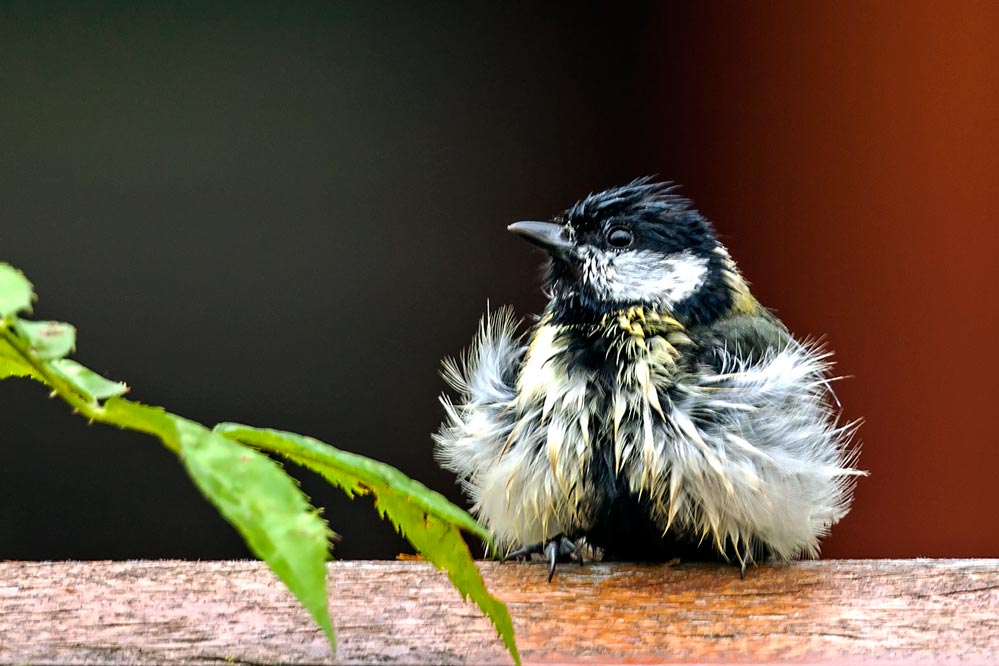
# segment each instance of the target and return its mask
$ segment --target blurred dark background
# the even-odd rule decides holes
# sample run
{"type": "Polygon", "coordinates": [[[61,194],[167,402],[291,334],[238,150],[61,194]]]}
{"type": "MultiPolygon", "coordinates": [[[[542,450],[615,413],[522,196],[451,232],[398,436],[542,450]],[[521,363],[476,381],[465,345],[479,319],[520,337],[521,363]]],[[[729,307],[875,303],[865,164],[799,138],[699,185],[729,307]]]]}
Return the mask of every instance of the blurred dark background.
{"type": "MultiPolygon", "coordinates": [[[[847,380],[837,386],[848,418],[864,417],[862,465],[873,473],[859,484],[854,509],[825,543],[824,556],[840,557],[999,555],[999,515],[995,277],[999,208],[999,4],[983,2],[835,3],[509,4],[392,5],[359,3],[75,6],[0,4],[0,257],[23,269],[41,294],[35,315],[76,324],[80,362],[133,386],[131,397],[210,424],[226,419],[292,430],[389,462],[461,503],[454,480],[433,463],[430,437],[441,417],[439,359],[465,347],[488,300],[529,314],[541,309],[537,254],[504,230],[511,220],[552,216],[586,193],[650,173],[679,182],[716,225],[760,297],[800,335],[825,335],[847,380]]],[[[31,382],[0,382],[0,558],[245,557],[241,541],[195,490],[172,455],[149,437],[86,423],[31,382]]],[[[344,539],[335,548],[341,558],[388,558],[408,548],[363,500],[352,504],[305,472],[295,474],[344,539]]]]}

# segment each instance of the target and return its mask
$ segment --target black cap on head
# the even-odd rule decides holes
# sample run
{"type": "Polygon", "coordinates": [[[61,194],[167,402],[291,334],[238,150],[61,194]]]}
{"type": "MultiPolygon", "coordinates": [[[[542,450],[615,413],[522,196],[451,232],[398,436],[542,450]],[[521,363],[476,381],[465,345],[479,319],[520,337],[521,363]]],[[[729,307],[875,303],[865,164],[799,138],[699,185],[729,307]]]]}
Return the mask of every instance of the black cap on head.
{"type": "Polygon", "coordinates": [[[599,320],[605,314],[637,305],[651,307],[691,321],[706,321],[722,314],[733,302],[729,287],[723,277],[726,255],[720,247],[710,223],[693,209],[689,201],[675,193],[676,186],[643,178],[624,186],[589,195],[552,222],[525,221],[509,225],[509,230],[548,251],[551,257],[547,278],[547,287],[552,296],[552,307],[558,318],[566,322],[599,320]]]}

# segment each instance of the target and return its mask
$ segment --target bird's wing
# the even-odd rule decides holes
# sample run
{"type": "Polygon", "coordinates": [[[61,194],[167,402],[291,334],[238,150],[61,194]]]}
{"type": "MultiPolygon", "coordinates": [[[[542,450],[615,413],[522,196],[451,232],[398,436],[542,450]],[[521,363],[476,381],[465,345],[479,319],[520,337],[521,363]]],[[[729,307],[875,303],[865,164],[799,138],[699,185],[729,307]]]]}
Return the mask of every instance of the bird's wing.
{"type": "Polygon", "coordinates": [[[691,337],[697,345],[696,362],[719,372],[729,371],[732,360],[736,359],[744,363],[754,364],[760,362],[769,354],[795,344],[792,337],[784,325],[775,317],[761,307],[758,311],[751,313],[741,313],[721,318],[711,324],[691,331],[691,337]]]}

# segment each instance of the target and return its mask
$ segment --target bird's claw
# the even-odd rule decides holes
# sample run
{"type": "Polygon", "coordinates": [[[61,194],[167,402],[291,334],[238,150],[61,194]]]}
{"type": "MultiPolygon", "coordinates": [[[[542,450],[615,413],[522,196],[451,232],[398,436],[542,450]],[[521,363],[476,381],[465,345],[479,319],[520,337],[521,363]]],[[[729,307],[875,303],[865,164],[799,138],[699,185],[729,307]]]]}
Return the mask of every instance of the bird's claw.
{"type": "Polygon", "coordinates": [[[740,565],[740,580],[744,580],[746,575],[748,565],[751,563],[756,564],[752,551],[748,543],[744,553],[737,553],[737,557],[740,565]]]}
{"type": "Polygon", "coordinates": [[[503,558],[503,562],[515,559],[529,559],[532,554],[541,554],[549,563],[549,569],[548,582],[552,581],[555,573],[557,561],[568,559],[577,561],[580,565],[584,563],[582,553],[574,541],[562,534],[558,534],[542,542],[520,548],[508,554],[503,558]]]}

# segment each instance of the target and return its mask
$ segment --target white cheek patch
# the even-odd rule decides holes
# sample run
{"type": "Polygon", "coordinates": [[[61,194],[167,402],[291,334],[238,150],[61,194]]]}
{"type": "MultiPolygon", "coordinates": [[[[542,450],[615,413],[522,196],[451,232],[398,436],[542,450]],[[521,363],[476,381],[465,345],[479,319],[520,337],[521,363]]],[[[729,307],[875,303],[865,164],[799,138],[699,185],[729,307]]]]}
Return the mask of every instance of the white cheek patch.
{"type": "Polygon", "coordinates": [[[584,270],[584,279],[588,280],[597,291],[612,301],[640,301],[653,302],[665,307],[671,307],[692,295],[704,284],[708,271],[708,260],[687,251],[667,256],[652,251],[640,250],[616,254],[599,252],[600,257],[593,256],[589,264],[592,270],[584,270]]]}

